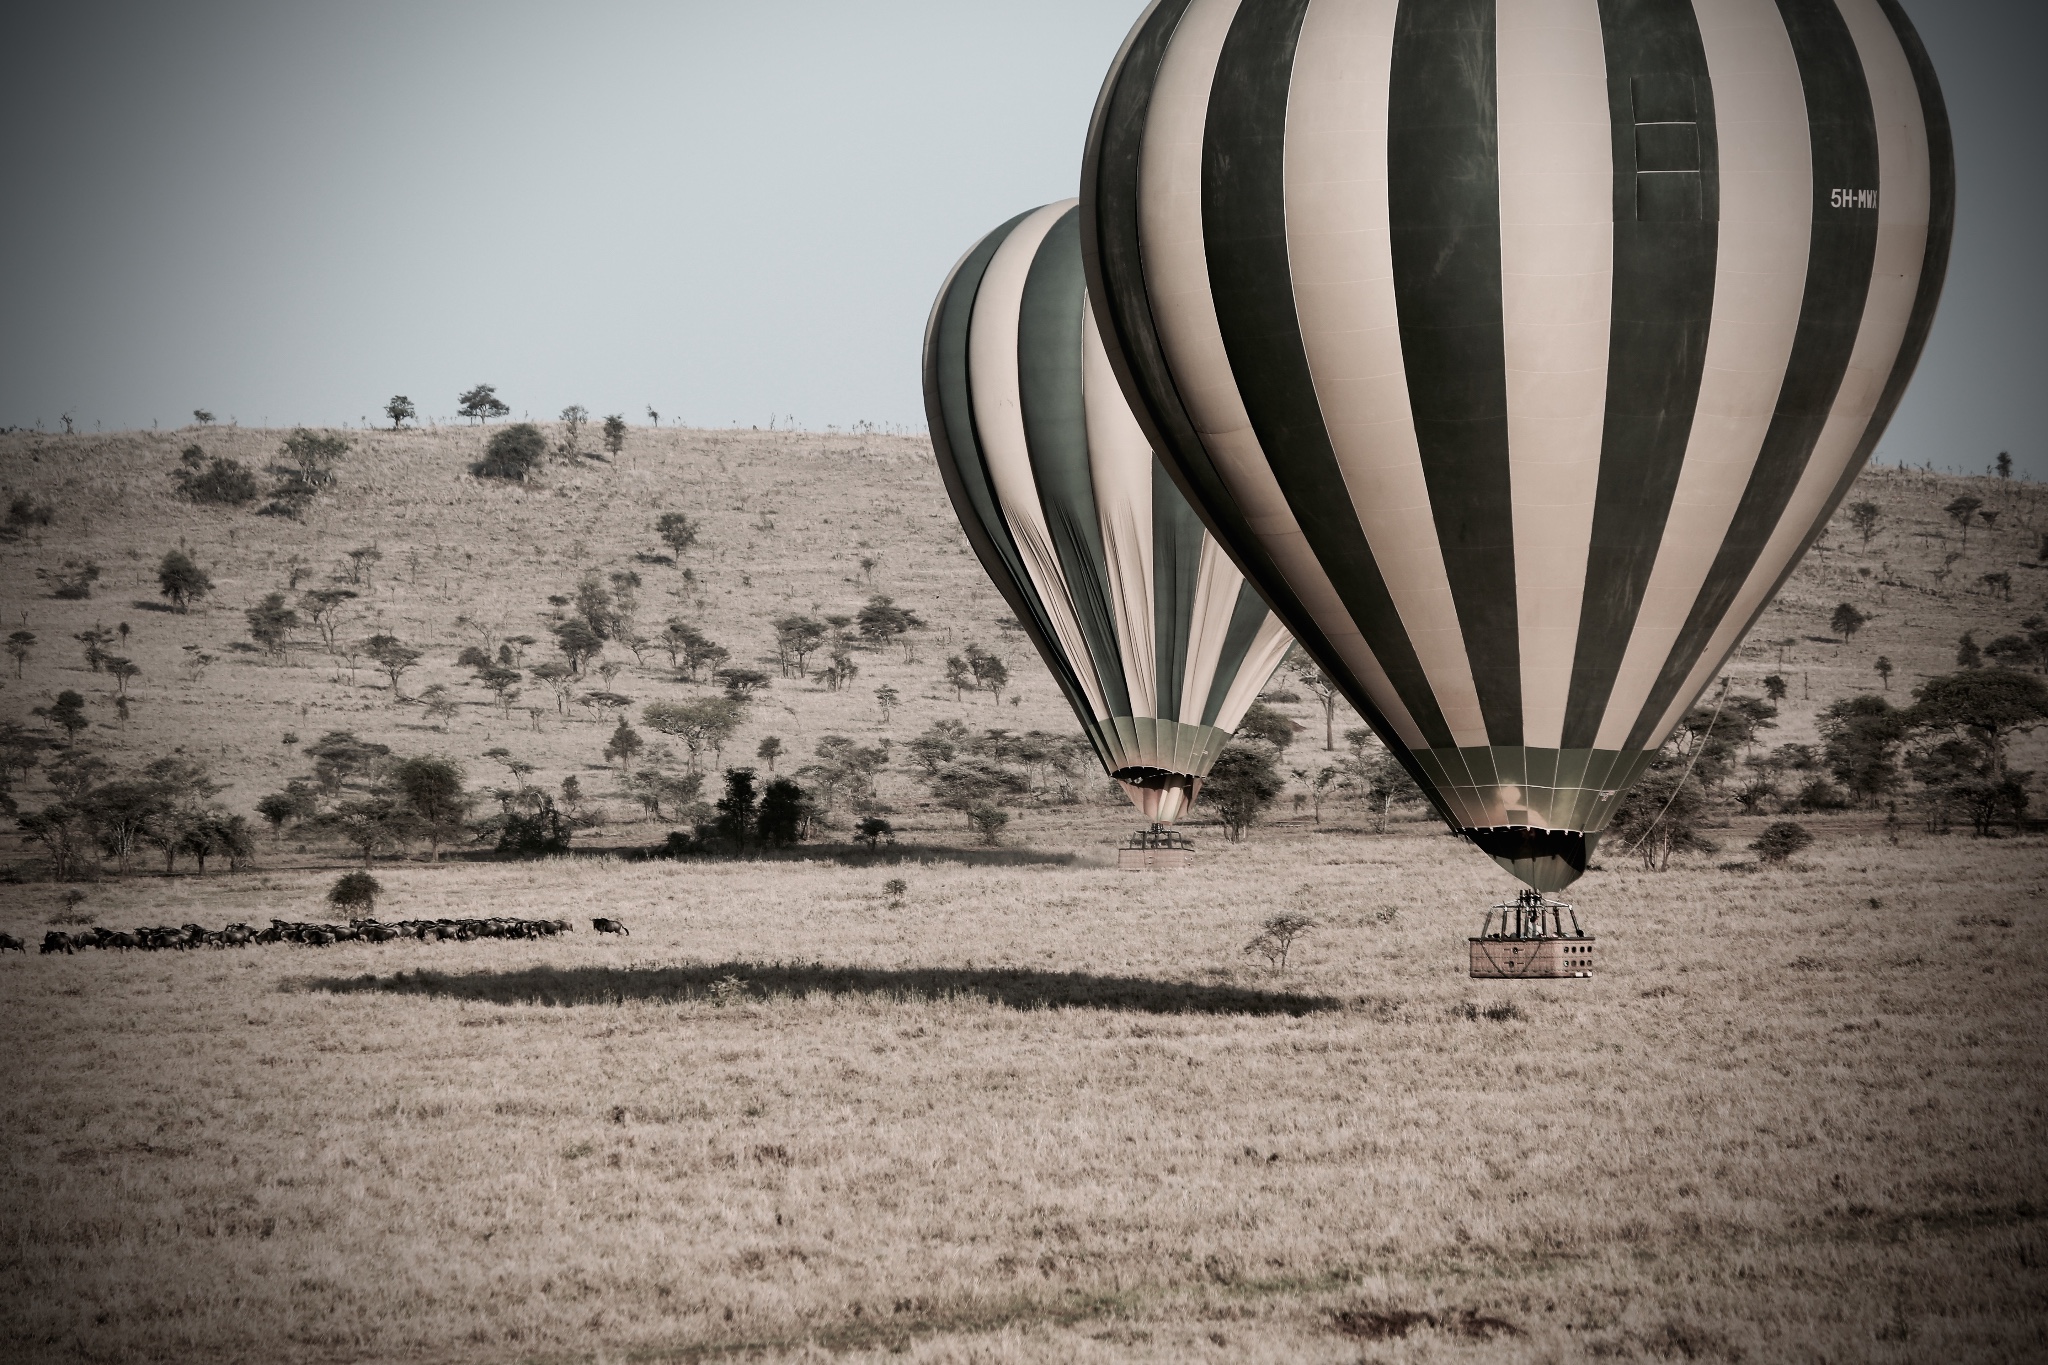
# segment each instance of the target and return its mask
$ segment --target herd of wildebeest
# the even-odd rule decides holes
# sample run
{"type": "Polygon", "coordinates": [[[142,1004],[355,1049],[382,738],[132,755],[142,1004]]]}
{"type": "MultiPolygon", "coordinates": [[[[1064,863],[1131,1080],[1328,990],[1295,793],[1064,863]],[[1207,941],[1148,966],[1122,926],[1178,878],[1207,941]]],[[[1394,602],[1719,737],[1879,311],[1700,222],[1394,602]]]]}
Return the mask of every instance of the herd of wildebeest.
{"type": "MultiPolygon", "coordinates": [[[[385,943],[407,938],[423,942],[548,938],[573,929],[565,919],[540,920],[496,917],[484,919],[407,920],[387,923],[368,918],[339,923],[304,923],[275,919],[263,930],[238,922],[213,931],[193,922],[178,927],[160,926],[121,931],[98,926],[71,932],[53,929],[45,935],[40,952],[71,954],[83,949],[134,950],[176,950],[237,947],[286,942],[318,947],[343,942],[385,943]]],[[[629,930],[617,918],[593,918],[592,927],[599,933],[628,934],[629,930]]],[[[24,940],[0,932],[0,950],[27,951],[24,940]]]]}

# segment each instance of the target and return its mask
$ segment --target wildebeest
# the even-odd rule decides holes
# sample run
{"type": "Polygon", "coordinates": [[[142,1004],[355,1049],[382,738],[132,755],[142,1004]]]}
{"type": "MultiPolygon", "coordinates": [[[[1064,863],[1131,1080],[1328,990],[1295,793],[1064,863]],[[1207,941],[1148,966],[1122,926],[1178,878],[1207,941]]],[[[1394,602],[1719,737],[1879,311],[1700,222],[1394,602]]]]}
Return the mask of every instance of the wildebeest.
{"type": "Polygon", "coordinates": [[[596,932],[627,935],[631,933],[621,921],[610,918],[599,917],[592,920],[593,928],[596,932]]]}
{"type": "Polygon", "coordinates": [[[61,952],[67,955],[74,953],[77,946],[72,936],[62,931],[52,930],[47,932],[40,949],[41,953],[48,954],[61,952]]]}
{"type": "Polygon", "coordinates": [[[0,932],[0,951],[10,950],[25,953],[25,944],[22,939],[0,932]]]}

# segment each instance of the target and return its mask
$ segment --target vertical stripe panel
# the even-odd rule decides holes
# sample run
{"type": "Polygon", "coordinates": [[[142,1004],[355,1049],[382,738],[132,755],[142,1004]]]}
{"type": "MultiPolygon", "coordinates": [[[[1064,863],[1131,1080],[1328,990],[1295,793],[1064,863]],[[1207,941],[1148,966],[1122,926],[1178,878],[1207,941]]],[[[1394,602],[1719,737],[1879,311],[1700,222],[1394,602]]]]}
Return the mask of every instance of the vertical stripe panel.
{"type": "Polygon", "coordinates": [[[1024,425],[1017,362],[1018,329],[1025,283],[1045,235],[1066,209],[1056,203],[1036,211],[1015,228],[993,257],[977,295],[969,338],[969,366],[976,425],[996,494],[1030,582],[1043,602],[1059,648],[1071,662],[1096,718],[1113,714],[1091,662],[1089,644],[1061,572],[1059,554],[1039,500],[1024,425]]]}
{"type": "MultiPolygon", "coordinates": [[[[1720,223],[1712,289],[1712,314],[1695,412],[1651,569],[1592,746],[1619,750],[1630,735],[1726,537],[1772,423],[1797,335],[1812,229],[1812,163],[1806,105],[1796,59],[1772,0],[1720,0],[1695,6],[1705,64],[1711,78],[1719,170],[1720,223]]],[[[1602,572],[1597,539],[1593,572],[1602,572]]]]}
{"type": "Polygon", "coordinates": [[[1203,558],[1210,541],[1202,524],[1157,459],[1150,462],[1149,494],[1152,506],[1154,571],[1157,599],[1153,623],[1158,659],[1155,683],[1159,704],[1168,713],[1186,717],[1191,714],[1182,700],[1188,671],[1195,666],[1195,641],[1199,631],[1203,558]]]}
{"type": "Polygon", "coordinates": [[[1284,152],[1286,253],[1301,342],[1345,496],[1454,744],[1484,745],[1485,727],[1437,533],[1410,407],[1395,311],[1387,178],[1387,106],[1396,0],[1311,4],[1302,25],[1288,92],[1284,152]]]}
{"type": "Polygon", "coordinates": [[[1562,737],[1563,748],[1591,748],[1640,614],[1685,461],[1699,402],[1713,308],[1721,207],[1716,101],[1690,0],[1600,0],[1612,173],[1612,312],[1595,503],[1586,545],[1586,567],[1562,737]],[[1694,217],[1641,215],[1637,139],[1638,114],[1649,119],[1692,118],[1699,163],[1699,210],[1694,217]]]}
{"type": "Polygon", "coordinates": [[[1502,311],[1494,17],[1494,0],[1403,0],[1396,16],[1389,95],[1388,172],[1394,288],[1409,398],[1435,523],[1490,744],[1521,745],[1523,733],[1502,311]]]}
{"type": "Polygon", "coordinates": [[[1839,9],[1856,48],[1870,94],[1880,171],[1870,188],[1879,189],[1877,238],[1869,292],[1851,360],[1823,431],[1790,502],[1747,581],[1653,733],[1667,732],[1716,674],[1820,530],[1870,453],[1864,440],[1899,359],[1918,297],[1920,278],[1927,253],[1931,190],[1927,136],[1913,71],[1887,18],[1874,0],[1839,0],[1839,9]]]}
{"type": "Polygon", "coordinates": [[[1241,575],[1215,541],[1205,536],[1198,543],[1196,589],[1191,604],[1186,664],[1180,692],[1175,696],[1176,714],[1189,721],[1200,720],[1227,643],[1235,609],[1240,600],[1244,583],[1241,575]]]}
{"type": "Polygon", "coordinates": [[[1683,688],[1786,515],[1840,392],[1862,328],[1878,237],[1878,207],[1835,207],[1830,192],[1841,187],[1868,189],[1879,185],[1878,143],[1870,98],[1855,45],[1833,0],[1777,0],[1798,64],[1812,132],[1811,242],[1806,285],[1796,338],[1773,420],[1723,544],[1626,744],[1647,748],[1664,737],[1655,731],[1683,688]]]}
{"type": "Polygon", "coordinates": [[[1065,200],[1063,212],[1042,239],[1030,265],[1021,297],[1015,350],[1021,414],[1040,507],[1104,698],[1111,715],[1132,714],[1110,601],[1109,570],[1092,483],[1083,392],[1085,293],[1080,262],[1077,212],[1065,200]]]}
{"type": "MultiPolygon", "coordinates": [[[[1090,468],[1102,539],[1110,572],[1107,584],[1112,620],[1133,715],[1159,715],[1159,695],[1155,686],[1160,661],[1155,654],[1155,608],[1155,599],[1154,574],[1163,572],[1171,584],[1173,566],[1154,566],[1154,483],[1157,461],[1124,400],[1093,320],[1084,310],[1082,378],[1090,468]]],[[[1170,604],[1174,594],[1170,590],[1157,600],[1170,604]]]]}
{"type": "Polygon", "coordinates": [[[1205,723],[1233,732],[1282,661],[1293,641],[1277,618],[1271,614],[1249,584],[1242,585],[1215,678],[1199,718],[1205,723]]]}
{"type": "Polygon", "coordinates": [[[1506,389],[1524,730],[1528,746],[1561,747],[1587,569],[1606,397],[1615,250],[1614,165],[1606,62],[1598,0],[1524,0],[1499,7],[1496,20],[1501,258],[1506,389]]]}
{"type": "MultiPolygon", "coordinates": [[[[1359,681],[1366,703],[1407,746],[1421,748],[1432,742],[1350,620],[1344,603],[1313,555],[1252,431],[1224,347],[1210,294],[1201,205],[1203,137],[1217,64],[1238,0],[1194,0],[1180,20],[1151,92],[1138,168],[1138,235],[1143,245],[1143,276],[1162,354],[1182,405],[1224,492],[1243,518],[1245,532],[1271,557],[1276,576],[1294,593],[1303,621],[1319,624],[1333,661],[1359,681]]],[[[1431,733],[1443,733],[1439,715],[1431,733]]]]}

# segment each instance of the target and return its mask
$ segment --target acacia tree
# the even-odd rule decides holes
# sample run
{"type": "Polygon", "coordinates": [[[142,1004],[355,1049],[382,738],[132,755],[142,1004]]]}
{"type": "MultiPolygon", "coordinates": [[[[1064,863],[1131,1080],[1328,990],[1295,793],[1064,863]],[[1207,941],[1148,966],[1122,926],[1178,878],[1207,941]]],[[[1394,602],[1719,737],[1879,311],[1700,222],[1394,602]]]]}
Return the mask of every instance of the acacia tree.
{"type": "Polygon", "coordinates": [[[300,621],[298,614],[288,606],[283,592],[273,592],[266,595],[257,606],[246,609],[245,616],[251,638],[269,655],[282,656],[287,650],[290,632],[298,628],[300,621]]]}
{"type": "Polygon", "coordinates": [[[1981,499],[1971,495],[1963,494],[1953,499],[1941,510],[1961,528],[1963,545],[1966,550],[1971,519],[1982,505],[1981,499]]]}
{"type": "Polygon", "coordinates": [[[25,630],[16,630],[8,636],[5,646],[8,656],[14,660],[17,679],[21,678],[23,667],[30,656],[38,639],[32,632],[25,630]]]}
{"type": "Polygon", "coordinates": [[[746,712],[746,702],[727,695],[719,695],[682,702],[659,701],[647,704],[642,711],[643,723],[650,728],[682,741],[688,754],[688,769],[693,774],[701,772],[701,760],[706,750],[720,751],[742,722],[746,712]]]}
{"type": "Polygon", "coordinates": [[[394,395],[384,406],[383,412],[392,421],[392,431],[398,431],[404,422],[415,419],[417,415],[416,406],[409,397],[402,395],[394,395]]]}
{"type": "Polygon", "coordinates": [[[159,565],[158,574],[161,595],[168,599],[180,614],[187,612],[190,603],[204,597],[212,590],[213,583],[209,575],[182,549],[173,549],[165,554],[159,565]]]}
{"type": "Polygon", "coordinates": [[[1848,511],[1852,525],[1861,537],[1862,544],[1867,548],[1882,520],[1882,509],[1875,502],[1861,501],[1851,505],[1848,511]]]}
{"type": "Polygon", "coordinates": [[[654,528],[659,539],[668,546],[678,559],[697,542],[700,530],[699,524],[682,512],[667,512],[656,518],[654,528]]]}
{"type": "Polygon", "coordinates": [[[827,628],[824,623],[808,616],[792,614],[773,621],[778,660],[783,676],[804,677],[806,670],[806,659],[826,638],[827,628]]]}
{"type": "Polygon", "coordinates": [[[377,634],[363,641],[363,652],[390,680],[395,700],[403,700],[401,681],[403,674],[418,664],[422,656],[422,651],[407,646],[396,637],[388,634],[377,634]]]}
{"type": "Polygon", "coordinates": [[[1836,607],[1830,619],[1830,628],[1847,642],[1868,622],[1869,617],[1849,603],[1843,602],[1836,607]]]}
{"type": "Polygon", "coordinates": [[[605,417],[603,421],[603,438],[607,451],[615,458],[621,453],[627,432],[627,425],[622,415],[613,414],[605,417]]]}
{"type": "Polygon", "coordinates": [[[966,646],[966,664],[976,686],[991,693],[992,699],[999,700],[1002,692],[1008,685],[1009,675],[1006,663],[1001,657],[971,643],[966,646]]]}
{"type": "Polygon", "coordinates": [[[1289,668],[1294,677],[1315,699],[1325,716],[1325,751],[1334,751],[1334,713],[1340,694],[1336,684],[1315,662],[1297,649],[1289,662],[1289,668]]]}
{"type": "Polygon", "coordinates": [[[494,385],[479,384],[458,396],[458,415],[471,420],[486,423],[493,417],[509,416],[510,408],[497,398],[494,385]]]}
{"type": "Polygon", "coordinates": [[[412,814],[391,794],[379,792],[360,799],[343,802],[317,821],[321,826],[358,849],[363,858],[365,871],[369,870],[377,853],[401,847],[413,838],[417,827],[412,814]]]}
{"type": "Polygon", "coordinates": [[[1975,744],[1983,754],[1988,778],[1996,785],[2007,780],[2007,755],[2011,739],[2048,721],[2048,684],[2038,675],[2001,668],[1982,668],[1931,679],[1915,691],[1916,702],[1904,712],[1908,723],[1919,730],[1949,732],[1975,744]]]}
{"type": "Polygon", "coordinates": [[[1259,815],[1276,801],[1284,785],[1276,763],[1276,751],[1261,742],[1228,742],[1217,758],[1203,784],[1199,798],[1214,808],[1230,842],[1240,842],[1259,815]]]}
{"type": "Polygon", "coordinates": [[[423,756],[402,760],[389,767],[387,778],[414,830],[430,844],[430,861],[438,861],[440,845],[459,836],[474,798],[465,790],[465,772],[459,764],[445,757],[423,756]]]}

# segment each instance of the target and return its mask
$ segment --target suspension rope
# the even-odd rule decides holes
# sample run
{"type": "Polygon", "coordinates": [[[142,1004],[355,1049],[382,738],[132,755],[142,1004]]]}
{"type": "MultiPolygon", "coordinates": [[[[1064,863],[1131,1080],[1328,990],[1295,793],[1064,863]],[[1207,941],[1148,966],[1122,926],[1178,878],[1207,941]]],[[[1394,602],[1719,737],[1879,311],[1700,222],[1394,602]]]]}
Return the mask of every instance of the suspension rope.
{"type": "Polygon", "coordinates": [[[1626,853],[1634,854],[1654,831],[1667,813],[1681,791],[1700,755],[1708,745],[1714,728],[1722,711],[1731,681],[1725,675],[1721,680],[1721,685],[1714,713],[1698,744],[1690,756],[1684,771],[1658,814],[1626,853]]]}

